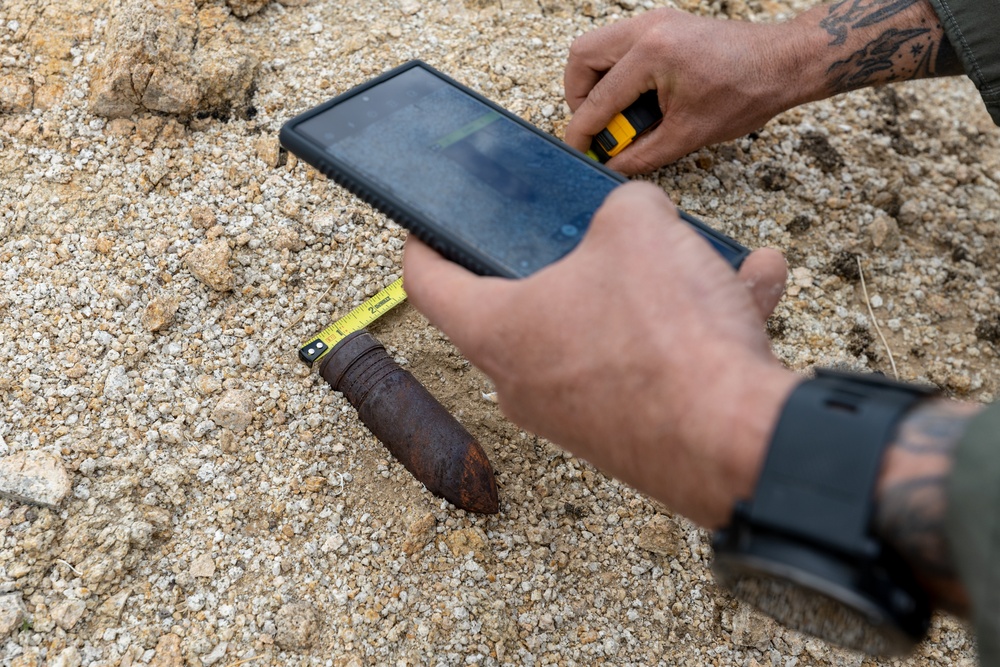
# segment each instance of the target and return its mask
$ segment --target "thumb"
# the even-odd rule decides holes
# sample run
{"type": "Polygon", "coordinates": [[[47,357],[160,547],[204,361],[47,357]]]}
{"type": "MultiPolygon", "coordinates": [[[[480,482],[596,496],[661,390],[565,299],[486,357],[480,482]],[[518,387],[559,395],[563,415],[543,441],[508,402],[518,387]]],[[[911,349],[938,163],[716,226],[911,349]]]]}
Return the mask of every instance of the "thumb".
{"type": "Polygon", "coordinates": [[[783,255],[776,250],[769,248],[761,248],[751,253],[744,261],[738,273],[738,277],[743,281],[750,290],[762,319],[765,320],[771,315],[782,295],[787,276],[787,267],[783,255]]]}
{"type": "Polygon", "coordinates": [[[446,334],[461,350],[470,339],[475,339],[477,327],[487,326],[492,317],[487,307],[491,302],[491,294],[509,282],[502,279],[481,277],[446,259],[411,234],[406,239],[403,261],[404,273],[404,286],[410,303],[428,318],[429,322],[446,334]]]}

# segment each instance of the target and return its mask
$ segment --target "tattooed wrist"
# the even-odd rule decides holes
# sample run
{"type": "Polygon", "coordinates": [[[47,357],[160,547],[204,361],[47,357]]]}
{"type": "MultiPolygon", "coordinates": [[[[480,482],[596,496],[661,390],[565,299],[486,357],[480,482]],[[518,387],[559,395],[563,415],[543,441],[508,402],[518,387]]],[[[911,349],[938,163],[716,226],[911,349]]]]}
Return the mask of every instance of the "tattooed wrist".
{"type": "Polygon", "coordinates": [[[875,527],[881,538],[896,549],[912,567],[919,580],[926,586],[941,607],[960,614],[966,613],[968,604],[963,587],[956,574],[945,532],[945,520],[947,505],[947,480],[952,467],[954,451],[965,430],[967,422],[980,408],[974,405],[942,400],[931,400],[920,404],[903,418],[894,440],[887,449],[883,469],[877,488],[875,527]]]}

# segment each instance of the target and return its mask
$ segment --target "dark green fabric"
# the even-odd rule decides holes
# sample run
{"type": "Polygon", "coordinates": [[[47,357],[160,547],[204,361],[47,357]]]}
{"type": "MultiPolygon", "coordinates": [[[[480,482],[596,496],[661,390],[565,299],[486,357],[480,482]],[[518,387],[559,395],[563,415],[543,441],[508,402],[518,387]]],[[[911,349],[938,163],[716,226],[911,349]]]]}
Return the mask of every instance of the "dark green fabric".
{"type": "Polygon", "coordinates": [[[979,89],[988,110],[995,123],[1000,125],[1000,0],[930,0],[950,41],[959,57],[966,72],[979,89]]]}
{"type": "Polygon", "coordinates": [[[981,665],[1000,665],[1000,403],[988,407],[971,421],[955,453],[954,466],[948,484],[947,536],[959,574],[970,596],[981,665]]]}

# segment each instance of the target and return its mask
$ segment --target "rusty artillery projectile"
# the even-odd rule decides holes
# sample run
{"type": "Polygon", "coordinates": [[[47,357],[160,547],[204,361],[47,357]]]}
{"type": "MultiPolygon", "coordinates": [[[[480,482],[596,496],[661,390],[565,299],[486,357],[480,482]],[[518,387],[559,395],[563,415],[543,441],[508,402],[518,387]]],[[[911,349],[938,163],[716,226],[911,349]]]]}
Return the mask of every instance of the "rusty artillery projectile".
{"type": "Polygon", "coordinates": [[[492,466],[480,444],[427,390],[413,375],[399,366],[374,337],[363,329],[346,336],[327,354],[321,364],[320,373],[336,391],[340,391],[357,410],[362,421],[368,428],[409,471],[433,493],[468,511],[491,514],[498,511],[498,496],[492,466]]]}

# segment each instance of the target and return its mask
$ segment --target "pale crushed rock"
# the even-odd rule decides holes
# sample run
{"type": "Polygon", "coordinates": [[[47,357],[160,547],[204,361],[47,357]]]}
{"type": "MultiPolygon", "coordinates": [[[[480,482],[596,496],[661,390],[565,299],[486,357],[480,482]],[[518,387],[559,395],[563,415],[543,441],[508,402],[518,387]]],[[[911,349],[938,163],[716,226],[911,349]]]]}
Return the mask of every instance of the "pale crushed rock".
{"type": "MultiPolygon", "coordinates": [[[[493,387],[406,305],[371,327],[482,441],[497,471],[503,513],[496,517],[467,516],[428,494],[371,437],[348,404],[294,357],[299,343],[399,276],[404,232],[277,147],[282,121],[408,58],[422,58],[543,128],[560,135],[569,117],[560,83],[567,50],[574,36],[645,8],[632,0],[454,0],[374,3],[285,0],[240,20],[219,0],[195,3],[261,63],[245,95],[236,79],[229,104],[180,117],[138,112],[109,122],[89,108],[109,51],[114,7],[91,0],[0,2],[0,77],[15,77],[12,98],[23,111],[0,114],[0,368],[0,434],[10,451],[60,451],[75,487],[58,512],[0,500],[0,594],[19,594],[36,629],[0,639],[0,665],[50,664],[72,646],[86,665],[213,664],[419,664],[858,665],[857,657],[776,626],[767,642],[711,579],[709,536],[647,499],[504,421],[494,404],[479,399],[493,387]],[[321,616],[308,650],[287,650],[276,644],[278,610],[301,601],[321,616]],[[186,265],[196,246],[226,242],[233,289],[207,288],[186,265]],[[250,392],[253,420],[238,434],[211,416],[223,393],[236,388],[250,392]],[[181,297],[185,315],[154,334],[142,322],[148,294],[181,297]],[[60,602],[83,601],[88,611],[67,631],[56,623],[60,602]],[[211,553],[216,569],[211,578],[190,575],[194,558],[211,553]],[[115,367],[122,385],[105,397],[106,379],[115,367]],[[242,355],[255,345],[260,359],[246,366],[242,355]]],[[[950,395],[986,401],[996,394],[997,240],[1000,138],[968,81],[935,81],[855,93],[790,112],[751,136],[699,151],[652,176],[682,206],[751,246],[771,245],[785,251],[797,278],[768,325],[777,354],[797,371],[818,364],[886,371],[887,357],[873,334],[858,284],[837,257],[858,254],[902,376],[938,383],[950,395]],[[898,223],[899,245],[890,251],[892,219],[898,223]]],[[[913,657],[864,665],[970,665],[975,651],[963,624],[940,615],[913,657]]],[[[767,21],[804,9],[806,2],[706,4],[685,0],[680,5],[707,14],[767,21]]],[[[218,54],[222,69],[242,58],[240,47],[218,54]]]]}
{"type": "Polygon", "coordinates": [[[83,662],[83,658],[79,650],[75,647],[68,647],[59,652],[57,656],[49,664],[50,667],[81,667],[83,662]]]}
{"type": "Polygon", "coordinates": [[[104,396],[113,401],[122,401],[132,388],[132,382],[128,375],[128,370],[125,366],[117,365],[112,367],[105,378],[104,389],[104,396]]]}
{"type": "Polygon", "coordinates": [[[245,18],[258,12],[271,2],[271,0],[226,0],[227,5],[235,16],[245,18]]]}
{"type": "Polygon", "coordinates": [[[70,476],[59,458],[47,452],[34,451],[16,453],[0,459],[0,497],[6,497],[17,501],[49,507],[57,508],[71,491],[72,485],[70,476]]]}
{"type": "Polygon", "coordinates": [[[425,512],[411,519],[407,528],[407,536],[402,546],[403,552],[408,555],[412,555],[422,549],[430,542],[434,535],[433,531],[436,521],[434,515],[428,512],[425,512]]]}
{"type": "Polygon", "coordinates": [[[65,600],[54,605],[50,610],[50,615],[54,623],[64,630],[69,631],[78,623],[86,610],[86,602],[78,600],[65,600]]]}
{"type": "Polygon", "coordinates": [[[214,561],[210,554],[203,554],[195,559],[191,564],[189,572],[192,576],[197,577],[211,578],[215,574],[216,568],[214,561]]]}
{"type": "Polygon", "coordinates": [[[685,539],[686,531],[679,521],[671,517],[663,515],[655,515],[644,525],[639,529],[637,546],[650,552],[673,558],[679,554],[685,539]]]}
{"type": "Polygon", "coordinates": [[[0,641],[4,640],[14,631],[20,629],[22,623],[25,617],[25,608],[20,593],[7,593],[0,596],[0,641]]]}
{"type": "Polygon", "coordinates": [[[228,390],[219,400],[211,414],[212,419],[216,424],[236,432],[243,432],[253,419],[253,401],[252,396],[249,392],[242,390],[228,390]]]}
{"type": "Polygon", "coordinates": [[[147,305],[143,313],[143,324],[146,329],[151,332],[155,332],[163,330],[173,323],[175,316],[180,304],[180,299],[172,296],[163,296],[152,299],[147,305]]]}
{"type": "Polygon", "coordinates": [[[149,662],[149,667],[182,667],[184,664],[184,658],[181,647],[181,637],[175,634],[167,634],[160,637],[156,643],[154,650],[155,654],[149,662]]]}
{"type": "Polygon", "coordinates": [[[278,611],[275,618],[276,633],[274,637],[275,643],[282,648],[298,652],[304,651],[310,648],[313,642],[318,625],[318,620],[316,612],[311,605],[301,602],[294,602],[282,606],[278,611]]]}
{"type": "Polygon", "coordinates": [[[25,76],[12,73],[0,74],[0,113],[24,113],[32,110],[34,97],[32,83],[30,79],[25,76]]]}
{"type": "Polygon", "coordinates": [[[121,616],[125,606],[132,592],[130,589],[123,589],[110,596],[106,599],[98,606],[96,611],[98,615],[112,621],[117,621],[121,616]]]}
{"type": "Polygon", "coordinates": [[[193,249],[186,257],[186,265],[193,275],[199,280],[214,290],[222,292],[234,289],[235,276],[229,265],[232,253],[228,242],[222,238],[216,238],[215,240],[200,244],[193,249]]]}

